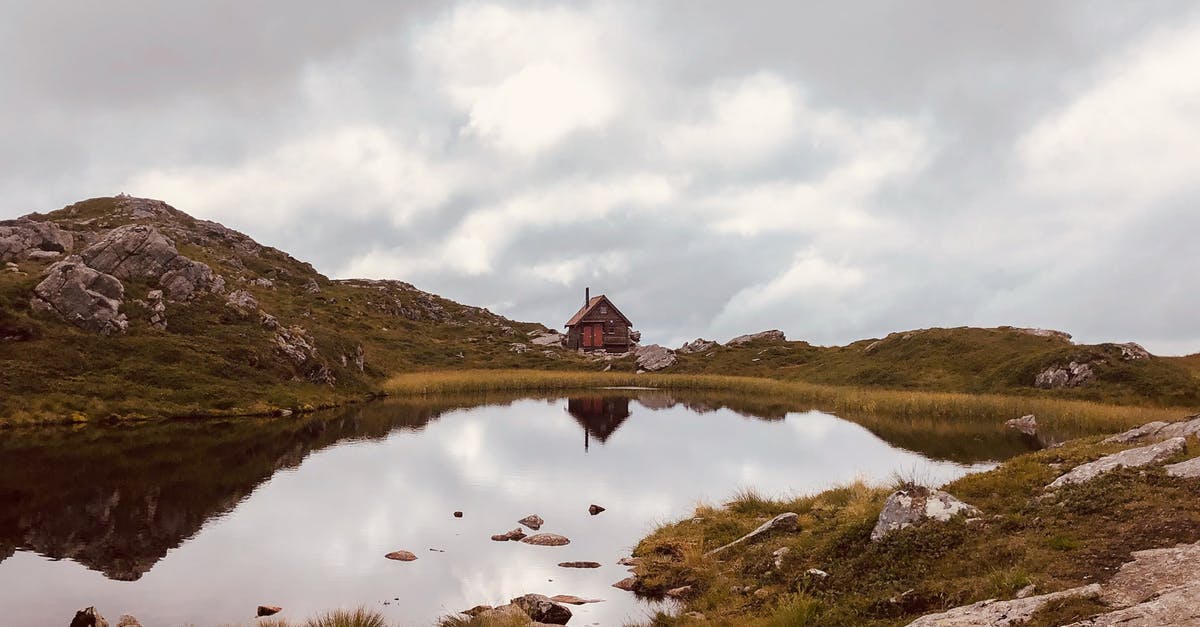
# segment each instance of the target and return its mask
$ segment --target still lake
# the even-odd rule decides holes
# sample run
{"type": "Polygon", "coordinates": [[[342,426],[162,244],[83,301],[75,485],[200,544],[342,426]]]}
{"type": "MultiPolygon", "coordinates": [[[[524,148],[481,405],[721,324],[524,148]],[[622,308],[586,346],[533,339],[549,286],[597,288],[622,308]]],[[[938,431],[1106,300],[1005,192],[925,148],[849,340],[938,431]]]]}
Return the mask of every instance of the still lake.
{"type": "Polygon", "coordinates": [[[95,605],[110,621],[130,613],[147,626],[253,624],[255,606],[282,605],[281,617],[301,620],[327,609],[362,606],[380,611],[397,625],[430,625],[439,616],[483,603],[498,604],[525,593],[568,594],[606,601],[573,608],[572,625],[615,625],[644,618],[658,607],[610,586],[628,574],[617,562],[658,524],[685,517],[701,502],[720,503],[747,486],[769,496],[807,494],[859,478],[885,483],[897,470],[940,484],[1033,447],[997,426],[951,434],[868,428],[826,413],[787,408],[746,398],[683,395],[658,391],[599,390],[565,398],[489,397],[383,401],[336,412],[275,419],[214,420],[0,432],[0,607],[7,625],[65,625],[79,608],[95,605]],[[547,521],[540,531],[567,535],[569,546],[547,547],[489,540],[534,512],[547,521]],[[419,559],[406,563],[384,559],[386,552],[411,550],[419,559]],[[599,569],[560,569],[562,561],[600,561],[599,569]],[[595,517],[587,512],[593,502],[608,509],[595,517]]]}

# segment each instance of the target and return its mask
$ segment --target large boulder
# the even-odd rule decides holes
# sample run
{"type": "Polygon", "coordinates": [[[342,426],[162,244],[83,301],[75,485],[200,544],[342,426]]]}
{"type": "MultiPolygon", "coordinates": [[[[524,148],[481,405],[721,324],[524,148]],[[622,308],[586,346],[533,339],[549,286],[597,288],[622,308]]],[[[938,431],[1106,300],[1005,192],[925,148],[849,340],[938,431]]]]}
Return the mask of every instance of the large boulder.
{"type": "Polygon", "coordinates": [[[877,541],[895,531],[913,526],[927,520],[947,521],[959,514],[970,516],[979,515],[979,510],[940,490],[934,490],[921,486],[910,486],[895,491],[888,498],[871,533],[871,541],[877,541]]]}
{"type": "Polygon", "coordinates": [[[1200,413],[1179,421],[1170,423],[1161,421],[1154,421],[1108,438],[1102,443],[1126,443],[1138,441],[1160,441],[1176,437],[1187,437],[1200,434],[1200,413]]]}
{"type": "Polygon", "coordinates": [[[86,266],[78,256],[71,256],[48,267],[44,273],[45,278],[36,286],[30,304],[34,310],[53,314],[83,329],[107,335],[126,332],[128,325],[126,315],[119,312],[124,293],[124,287],[118,279],[86,266]]]}
{"type": "Polygon", "coordinates": [[[1035,415],[1030,414],[1019,418],[1011,419],[1005,422],[1006,427],[1017,431],[1028,436],[1037,436],[1038,426],[1035,415]]]}
{"type": "Polygon", "coordinates": [[[510,600],[511,604],[518,607],[534,621],[540,623],[559,625],[565,625],[572,618],[572,612],[566,607],[543,595],[537,594],[527,594],[510,600]]]}
{"type": "Polygon", "coordinates": [[[698,337],[695,341],[685,343],[676,350],[676,352],[685,354],[705,352],[710,350],[719,346],[717,342],[708,340],[698,337]]]}
{"type": "Polygon", "coordinates": [[[524,538],[519,541],[523,543],[540,546],[563,546],[569,544],[570,540],[564,536],[550,533],[539,533],[524,538]]]}
{"type": "Polygon", "coordinates": [[[70,234],[60,229],[52,223],[20,218],[15,220],[0,221],[0,261],[11,261],[20,259],[53,257],[72,251],[73,240],[70,234]]]}
{"type": "Polygon", "coordinates": [[[1010,600],[1000,600],[992,599],[954,608],[941,613],[926,615],[910,623],[907,627],[1010,627],[1025,624],[1039,610],[1051,603],[1076,598],[1096,598],[1100,592],[1100,585],[1092,584],[1059,592],[1010,600]]]}
{"type": "Polygon", "coordinates": [[[1086,363],[1080,363],[1072,361],[1066,366],[1055,365],[1047,368],[1037,375],[1034,382],[1036,387],[1045,389],[1068,388],[1078,387],[1094,380],[1095,375],[1090,365],[1086,363]]]}
{"type": "Polygon", "coordinates": [[[726,346],[735,346],[752,342],[762,341],[777,342],[782,342],[786,341],[785,334],[779,330],[769,330],[756,333],[738,336],[728,341],[726,346]]]}
{"type": "Polygon", "coordinates": [[[1182,437],[1176,437],[1154,444],[1126,450],[1106,456],[1092,462],[1079,465],[1056,479],[1046,487],[1052,490],[1071,484],[1085,483],[1104,473],[1123,467],[1139,467],[1160,463],[1176,454],[1186,450],[1186,439],[1182,437]]]}
{"type": "Polygon", "coordinates": [[[185,301],[204,291],[221,292],[224,288],[224,279],[214,273],[208,265],[183,256],[178,252],[173,243],[153,226],[142,224],[133,224],[116,228],[82,251],[80,255],[88,266],[122,279],[143,280],[159,285],[172,300],[185,301]]]}
{"type": "Polygon", "coordinates": [[[551,330],[545,331],[535,331],[531,333],[529,342],[536,346],[561,346],[563,341],[564,336],[556,331],[551,330]]]}
{"type": "Polygon", "coordinates": [[[637,365],[640,369],[652,372],[666,368],[672,365],[676,362],[676,357],[675,352],[656,344],[638,347],[635,351],[636,361],[637,365]]]}

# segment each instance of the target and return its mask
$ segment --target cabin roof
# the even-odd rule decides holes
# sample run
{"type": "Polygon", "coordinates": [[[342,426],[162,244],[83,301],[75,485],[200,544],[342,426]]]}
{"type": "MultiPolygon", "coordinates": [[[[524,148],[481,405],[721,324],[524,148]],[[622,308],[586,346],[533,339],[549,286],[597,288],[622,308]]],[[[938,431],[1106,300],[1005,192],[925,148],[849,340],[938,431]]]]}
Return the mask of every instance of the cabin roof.
{"type": "Polygon", "coordinates": [[[611,312],[622,319],[628,325],[632,326],[632,322],[617,309],[605,295],[598,295],[590,299],[587,304],[574,314],[571,318],[564,326],[571,327],[579,323],[586,315],[603,302],[607,304],[611,308],[611,312]]]}

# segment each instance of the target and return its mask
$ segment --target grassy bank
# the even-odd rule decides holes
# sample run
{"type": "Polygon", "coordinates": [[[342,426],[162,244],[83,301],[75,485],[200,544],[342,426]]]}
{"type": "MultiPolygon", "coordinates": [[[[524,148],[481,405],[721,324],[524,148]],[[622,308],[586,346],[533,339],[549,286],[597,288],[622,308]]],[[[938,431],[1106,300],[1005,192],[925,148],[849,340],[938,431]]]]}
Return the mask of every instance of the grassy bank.
{"type": "MultiPolygon", "coordinates": [[[[652,595],[689,585],[679,616],[659,615],[651,622],[657,626],[697,623],[687,612],[701,612],[708,624],[769,625],[903,625],[921,615],[989,598],[1011,598],[1026,585],[1047,592],[1105,580],[1137,550],[1200,540],[1200,481],[1168,477],[1161,468],[1116,470],[1091,482],[1059,489],[1054,498],[1039,499],[1044,487],[1065,469],[1121,449],[1093,437],[1013,459],[992,471],[965,477],[943,488],[984,512],[977,521],[930,522],[871,543],[868,537],[891,487],[869,486],[859,483],[800,498],[773,501],[748,492],[722,507],[701,506],[692,518],[660,528],[636,546],[641,592],[652,595]],[[800,515],[800,532],[775,535],[759,543],[736,547],[712,558],[704,553],[735,539],[784,511],[800,515]],[[776,566],[778,549],[788,548],[776,566]],[[827,572],[827,576],[809,573],[810,568],[827,572]]],[[[1082,619],[1100,610],[1090,602],[1073,602],[1045,610],[1031,625],[1057,625],[1082,619]]],[[[1200,452],[1200,441],[1192,438],[1190,450],[1171,461],[1179,461],[1200,452]]]]}
{"type": "Polygon", "coordinates": [[[638,374],[605,372],[503,370],[475,370],[412,373],[392,377],[381,386],[388,394],[409,396],[502,391],[525,392],[567,391],[603,387],[640,386],[679,390],[717,391],[741,394],[787,406],[793,411],[817,409],[853,418],[883,415],[892,425],[897,420],[911,421],[926,431],[961,422],[993,423],[1031,413],[1046,427],[1077,433],[1096,433],[1119,430],[1154,420],[1173,420],[1190,413],[1188,409],[1113,405],[1091,401],[1071,400],[1050,397],[893,390],[862,387],[826,385],[752,377],[709,375],[638,374]]]}

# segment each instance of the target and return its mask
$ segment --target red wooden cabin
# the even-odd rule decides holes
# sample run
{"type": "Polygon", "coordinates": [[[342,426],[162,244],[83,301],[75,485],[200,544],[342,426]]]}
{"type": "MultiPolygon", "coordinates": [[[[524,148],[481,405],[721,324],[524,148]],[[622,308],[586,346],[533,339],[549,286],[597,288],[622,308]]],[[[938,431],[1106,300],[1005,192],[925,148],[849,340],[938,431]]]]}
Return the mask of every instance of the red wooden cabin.
{"type": "Polygon", "coordinates": [[[585,293],[585,304],[565,325],[567,329],[566,347],[571,349],[600,350],[617,353],[630,350],[634,342],[631,336],[632,323],[612,303],[605,295],[590,298],[590,288],[585,293]]]}

